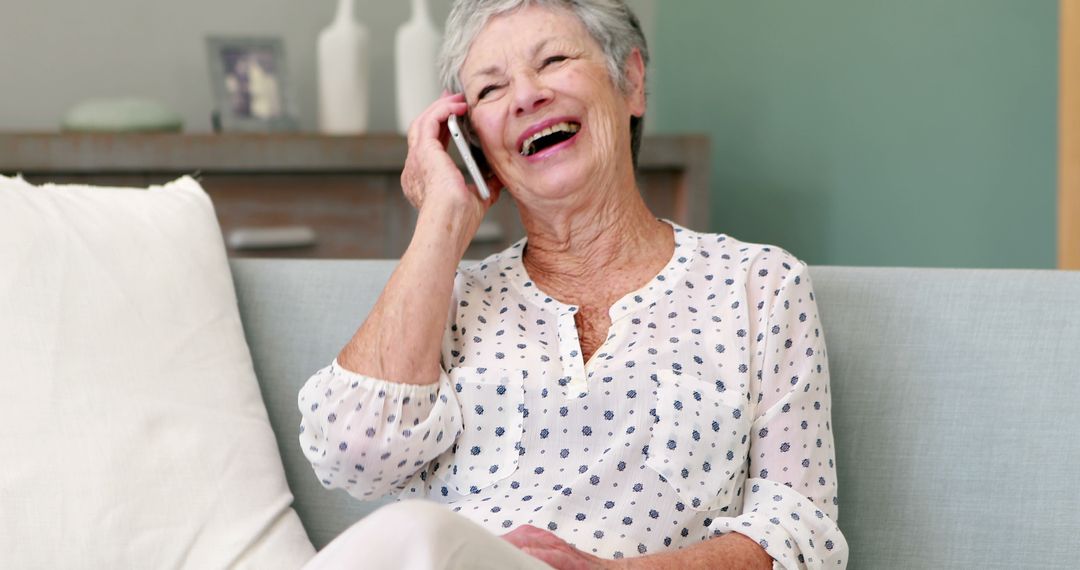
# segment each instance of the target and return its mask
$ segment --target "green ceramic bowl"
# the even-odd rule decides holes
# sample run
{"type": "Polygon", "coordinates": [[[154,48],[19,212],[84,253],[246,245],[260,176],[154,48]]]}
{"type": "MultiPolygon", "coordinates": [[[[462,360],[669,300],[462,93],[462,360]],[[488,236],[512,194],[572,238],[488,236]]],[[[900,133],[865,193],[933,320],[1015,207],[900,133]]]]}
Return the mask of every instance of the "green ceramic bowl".
{"type": "Polygon", "coordinates": [[[179,114],[161,103],[153,100],[140,98],[91,99],[78,104],[65,115],[61,127],[64,131],[91,132],[180,132],[183,127],[183,119],[179,114]]]}

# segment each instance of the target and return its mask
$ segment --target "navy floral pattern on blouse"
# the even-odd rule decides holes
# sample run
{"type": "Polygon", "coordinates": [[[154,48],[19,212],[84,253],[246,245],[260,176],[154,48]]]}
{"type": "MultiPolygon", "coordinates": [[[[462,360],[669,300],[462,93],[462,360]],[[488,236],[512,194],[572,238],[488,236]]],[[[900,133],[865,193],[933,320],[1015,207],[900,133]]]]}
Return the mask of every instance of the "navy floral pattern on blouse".
{"type": "Polygon", "coordinates": [[[582,359],[574,318],[577,308],[549,297],[530,281],[520,259],[526,240],[459,272],[442,356],[444,372],[436,383],[419,387],[354,374],[335,363],[317,372],[300,391],[300,442],[322,484],[367,500],[394,493],[401,498],[428,498],[442,503],[499,535],[525,523],[548,529],[580,549],[613,559],[681,548],[733,530],[755,539],[776,561],[776,568],[844,568],[848,546],[837,525],[837,486],[830,418],[829,376],[824,338],[806,265],[780,248],[741,242],[725,235],[696,233],[674,225],[677,247],[668,265],[642,289],[628,294],[611,306],[609,336],[587,363],[582,359]]]}

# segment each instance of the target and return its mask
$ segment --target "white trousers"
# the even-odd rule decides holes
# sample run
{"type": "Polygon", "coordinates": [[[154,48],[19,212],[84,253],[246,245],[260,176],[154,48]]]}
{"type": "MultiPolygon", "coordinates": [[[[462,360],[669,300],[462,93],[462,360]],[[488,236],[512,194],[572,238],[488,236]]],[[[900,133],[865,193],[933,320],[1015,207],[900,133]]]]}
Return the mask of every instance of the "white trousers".
{"type": "Polygon", "coordinates": [[[550,566],[522,552],[505,540],[440,504],[421,500],[408,500],[387,505],[358,521],[324,548],[305,566],[304,570],[459,570],[551,570],[550,566]]]}

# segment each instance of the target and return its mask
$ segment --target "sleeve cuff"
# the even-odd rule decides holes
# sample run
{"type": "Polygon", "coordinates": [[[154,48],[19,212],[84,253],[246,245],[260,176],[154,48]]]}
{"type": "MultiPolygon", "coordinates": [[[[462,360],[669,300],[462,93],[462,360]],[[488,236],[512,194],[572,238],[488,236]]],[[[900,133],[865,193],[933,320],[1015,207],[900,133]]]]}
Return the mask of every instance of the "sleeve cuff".
{"type": "Polygon", "coordinates": [[[774,568],[792,569],[815,568],[842,568],[846,566],[848,555],[847,543],[833,519],[815,505],[811,500],[782,484],[763,479],[750,479],[747,483],[743,514],[737,517],[717,520],[713,523],[717,532],[737,532],[753,539],[774,559],[774,568]]]}
{"type": "Polygon", "coordinates": [[[343,367],[336,358],[331,363],[329,372],[332,377],[349,384],[354,388],[362,388],[366,391],[374,391],[381,390],[394,397],[408,397],[415,398],[438,393],[444,373],[434,382],[429,384],[409,384],[382,379],[357,373],[343,367]]]}

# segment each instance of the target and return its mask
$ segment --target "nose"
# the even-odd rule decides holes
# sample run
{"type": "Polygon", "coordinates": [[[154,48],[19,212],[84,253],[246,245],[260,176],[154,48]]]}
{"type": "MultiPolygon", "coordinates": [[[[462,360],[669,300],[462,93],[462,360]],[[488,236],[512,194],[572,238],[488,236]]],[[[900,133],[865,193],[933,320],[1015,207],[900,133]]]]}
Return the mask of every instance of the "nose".
{"type": "Polygon", "coordinates": [[[515,115],[520,116],[530,114],[542,108],[553,99],[553,91],[544,85],[535,74],[527,73],[518,74],[513,83],[514,87],[514,93],[515,115]]]}

